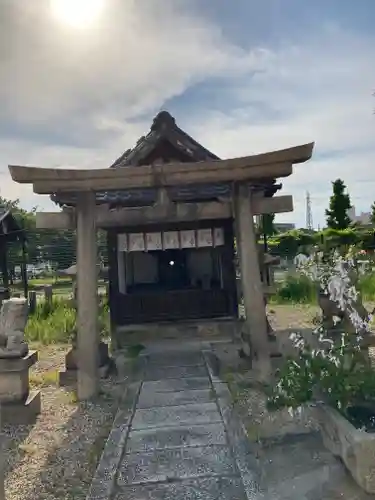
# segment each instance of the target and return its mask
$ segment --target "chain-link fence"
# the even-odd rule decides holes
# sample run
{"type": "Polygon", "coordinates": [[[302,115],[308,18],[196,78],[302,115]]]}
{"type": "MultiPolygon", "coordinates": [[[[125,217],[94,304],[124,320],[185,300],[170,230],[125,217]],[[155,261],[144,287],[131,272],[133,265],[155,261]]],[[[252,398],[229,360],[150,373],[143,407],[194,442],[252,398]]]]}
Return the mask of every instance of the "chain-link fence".
{"type": "MultiPolygon", "coordinates": [[[[23,256],[22,245],[16,242],[7,243],[7,264],[9,279],[9,287],[13,293],[23,293],[24,289],[22,278],[25,266],[29,291],[43,292],[45,285],[52,285],[54,293],[72,294],[72,284],[75,277],[76,251],[76,232],[72,230],[61,231],[43,230],[33,230],[26,233],[27,240],[25,257],[23,256]]],[[[104,286],[108,273],[107,244],[105,232],[99,231],[97,236],[98,256],[98,266],[100,267],[99,286],[104,286]]]]}

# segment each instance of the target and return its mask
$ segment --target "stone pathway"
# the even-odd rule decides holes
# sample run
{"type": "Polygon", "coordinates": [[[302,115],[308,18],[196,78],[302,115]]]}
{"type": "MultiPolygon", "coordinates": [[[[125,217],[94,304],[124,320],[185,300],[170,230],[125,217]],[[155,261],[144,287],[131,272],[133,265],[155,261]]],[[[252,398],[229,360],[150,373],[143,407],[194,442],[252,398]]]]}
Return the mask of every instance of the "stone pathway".
{"type": "Polygon", "coordinates": [[[93,499],[140,500],[196,500],[242,500],[258,498],[257,480],[248,458],[250,452],[240,422],[229,421],[232,413],[228,398],[229,392],[226,386],[217,379],[210,368],[205,355],[201,352],[180,352],[158,352],[141,357],[138,375],[141,381],[132,384],[123,408],[117,416],[88,498],[93,499]]]}
{"type": "Polygon", "coordinates": [[[196,347],[186,349],[186,344],[167,350],[162,347],[149,348],[139,359],[126,395],[116,417],[88,496],[87,500],[293,500],[362,500],[374,498],[365,494],[356,486],[340,463],[324,448],[318,435],[289,436],[278,442],[264,443],[260,446],[250,442],[246,435],[242,422],[233,407],[230,393],[226,384],[217,377],[217,361],[210,350],[201,351],[196,347]]]}

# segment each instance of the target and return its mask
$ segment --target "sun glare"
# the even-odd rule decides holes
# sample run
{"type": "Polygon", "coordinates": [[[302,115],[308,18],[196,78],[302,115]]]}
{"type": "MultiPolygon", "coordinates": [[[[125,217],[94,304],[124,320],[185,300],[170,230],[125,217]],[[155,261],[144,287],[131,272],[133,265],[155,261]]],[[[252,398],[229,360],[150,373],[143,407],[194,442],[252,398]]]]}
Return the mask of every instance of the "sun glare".
{"type": "Polygon", "coordinates": [[[50,0],[50,4],[52,12],[56,19],[60,22],[75,28],[85,28],[91,26],[98,18],[104,6],[104,0],[50,0]]]}

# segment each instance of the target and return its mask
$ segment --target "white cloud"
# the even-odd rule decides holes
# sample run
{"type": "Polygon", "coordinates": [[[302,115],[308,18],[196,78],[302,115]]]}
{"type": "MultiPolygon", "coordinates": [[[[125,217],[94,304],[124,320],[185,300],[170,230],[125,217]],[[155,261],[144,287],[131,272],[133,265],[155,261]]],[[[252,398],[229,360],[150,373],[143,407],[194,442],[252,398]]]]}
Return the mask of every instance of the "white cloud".
{"type": "MultiPolygon", "coordinates": [[[[206,146],[222,157],[255,153],[316,140],[315,158],[308,164],[297,166],[295,174],[284,183],[285,191],[294,194],[296,211],[282,218],[304,225],[304,196],[307,189],[311,192],[316,221],[322,222],[332,179],[342,177],[348,185],[354,201],[361,210],[372,202],[375,179],[372,168],[375,158],[375,118],[372,113],[375,102],[370,96],[375,80],[373,38],[342,31],[336,27],[324,28],[294,45],[286,44],[271,49],[255,44],[247,49],[238,47],[223,37],[219,27],[192,10],[182,1],[165,0],[162,11],[156,8],[156,2],[127,1],[125,9],[123,0],[108,0],[108,10],[96,32],[72,31],[52,23],[42,2],[32,8],[26,0],[8,0],[8,9],[2,17],[4,25],[0,31],[0,47],[12,36],[8,54],[0,53],[0,124],[9,121],[15,126],[22,124],[28,131],[38,128],[45,131],[62,130],[68,136],[64,142],[47,137],[36,142],[26,138],[0,139],[0,163],[4,168],[9,163],[39,164],[44,166],[71,165],[84,168],[107,166],[149,128],[151,117],[170,98],[181,94],[192,85],[219,76],[225,84],[225,101],[222,108],[213,109],[201,102],[191,105],[182,116],[176,116],[179,124],[206,146]],[[84,147],[78,147],[80,137],[84,137],[84,147]]],[[[40,202],[25,187],[15,186],[6,175],[2,175],[2,194],[18,197],[28,206],[40,202]]]]}
{"type": "Polygon", "coordinates": [[[375,155],[375,118],[372,113],[374,102],[371,93],[375,78],[375,68],[372,63],[374,39],[363,38],[335,30],[317,34],[316,40],[307,40],[298,47],[288,47],[275,51],[269,59],[269,66],[246,84],[237,85],[237,98],[240,94],[240,103],[229,113],[214,112],[194,127],[194,132],[206,145],[223,157],[261,152],[312,141],[316,142],[313,160],[307,164],[296,166],[294,175],[284,182],[285,190],[295,196],[295,213],[281,217],[285,220],[294,221],[301,227],[305,223],[305,194],[307,189],[311,192],[317,223],[322,224],[331,189],[330,181],[340,177],[346,182],[355,205],[361,210],[367,210],[375,198],[375,175],[374,171],[375,155]],[[273,117],[264,112],[264,106],[273,113],[273,117]]]}
{"type": "MultiPolygon", "coordinates": [[[[229,67],[243,72],[242,59],[237,56],[241,51],[232,46],[225,44],[218,28],[193,13],[175,9],[173,0],[165,0],[161,11],[155,2],[108,0],[107,13],[93,32],[68,29],[53,22],[49,17],[47,1],[37,9],[30,9],[18,20],[19,11],[15,9],[3,28],[2,40],[11,34],[13,42],[7,58],[2,61],[1,74],[2,83],[0,97],[8,103],[2,112],[25,121],[48,121],[64,117],[70,113],[94,111],[93,115],[106,113],[124,120],[136,117],[141,113],[152,111],[168,98],[183,92],[188,86],[209,76],[224,73],[229,67]]],[[[20,9],[24,7],[23,0],[13,0],[20,9]]],[[[253,64],[256,59],[248,58],[249,64],[253,64]]]]}

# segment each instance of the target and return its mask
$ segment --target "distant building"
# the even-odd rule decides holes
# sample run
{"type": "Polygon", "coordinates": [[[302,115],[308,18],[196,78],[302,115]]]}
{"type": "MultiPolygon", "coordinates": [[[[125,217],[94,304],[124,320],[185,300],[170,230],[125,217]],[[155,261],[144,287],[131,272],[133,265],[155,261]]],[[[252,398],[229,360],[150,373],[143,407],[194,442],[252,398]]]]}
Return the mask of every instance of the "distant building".
{"type": "Polygon", "coordinates": [[[354,222],[363,225],[367,225],[371,224],[371,213],[369,212],[362,212],[358,215],[356,215],[356,211],[354,206],[349,209],[347,213],[352,222],[354,222]]]}
{"type": "Polygon", "coordinates": [[[274,225],[277,232],[283,233],[289,231],[294,230],[296,227],[297,226],[293,223],[275,223],[274,225]]]}

